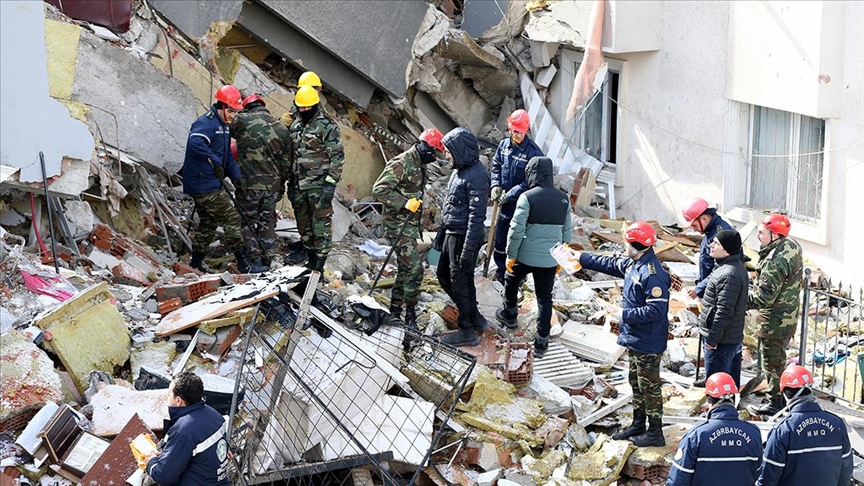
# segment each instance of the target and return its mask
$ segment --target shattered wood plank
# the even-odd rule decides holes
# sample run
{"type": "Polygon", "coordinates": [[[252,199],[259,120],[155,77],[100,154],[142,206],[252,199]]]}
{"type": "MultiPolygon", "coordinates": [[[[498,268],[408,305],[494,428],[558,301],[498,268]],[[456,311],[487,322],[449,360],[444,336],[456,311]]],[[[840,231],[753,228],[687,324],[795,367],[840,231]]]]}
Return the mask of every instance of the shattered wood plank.
{"type": "Polygon", "coordinates": [[[611,243],[619,244],[623,244],[623,240],[621,234],[616,232],[606,232],[594,231],[590,234],[595,237],[601,240],[611,243]]]}
{"type": "Polygon", "coordinates": [[[199,301],[176,310],[165,316],[154,330],[154,334],[159,337],[170,335],[196,325],[203,321],[213,319],[273,297],[279,294],[279,289],[264,291],[253,297],[230,302],[199,301]]]}
{"type": "Polygon", "coordinates": [[[303,296],[299,304],[299,311],[295,326],[296,328],[303,329],[308,316],[309,311],[321,274],[316,271],[312,271],[310,276],[303,296]]]}
{"type": "Polygon", "coordinates": [[[630,402],[633,394],[625,394],[614,400],[612,402],[590,414],[583,419],[577,420],[577,423],[584,427],[589,425],[606,416],[614,412],[630,402]]]}

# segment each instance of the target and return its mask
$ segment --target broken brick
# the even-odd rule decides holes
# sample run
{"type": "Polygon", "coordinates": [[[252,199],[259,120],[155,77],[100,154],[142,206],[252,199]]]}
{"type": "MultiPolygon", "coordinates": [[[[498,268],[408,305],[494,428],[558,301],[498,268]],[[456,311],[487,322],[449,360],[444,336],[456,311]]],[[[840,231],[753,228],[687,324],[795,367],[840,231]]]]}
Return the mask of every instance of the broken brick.
{"type": "Polygon", "coordinates": [[[193,274],[199,276],[204,275],[204,273],[188,265],[181,262],[174,262],[172,269],[177,275],[182,275],[193,274]]]}
{"type": "Polygon", "coordinates": [[[115,278],[116,283],[131,285],[147,286],[151,285],[145,273],[139,269],[124,261],[122,261],[111,270],[115,278]]]}
{"type": "Polygon", "coordinates": [[[175,297],[170,299],[163,302],[159,302],[157,305],[158,310],[160,314],[164,315],[182,307],[183,305],[182,301],[180,297],[175,297]]]}
{"type": "Polygon", "coordinates": [[[192,281],[177,281],[156,287],[156,298],[159,303],[179,297],[183,304],[186,305],[197,301],[202,297],[218,290],[221,285],[221,277],[217,276],[212,276],[192,281]]]}

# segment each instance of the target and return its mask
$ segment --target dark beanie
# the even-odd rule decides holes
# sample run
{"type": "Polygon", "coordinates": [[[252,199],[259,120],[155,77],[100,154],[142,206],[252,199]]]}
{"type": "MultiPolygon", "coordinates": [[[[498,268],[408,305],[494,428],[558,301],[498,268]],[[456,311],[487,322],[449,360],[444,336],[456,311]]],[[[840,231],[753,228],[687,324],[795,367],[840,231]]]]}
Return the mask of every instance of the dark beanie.
{"type": "Polygon", "coordinates": [[[736,230],[722,230],[717,232],[716,238],[722,246],[730,255],[737,255],[741,250],[742,243],[740,235],[736,230]]]}

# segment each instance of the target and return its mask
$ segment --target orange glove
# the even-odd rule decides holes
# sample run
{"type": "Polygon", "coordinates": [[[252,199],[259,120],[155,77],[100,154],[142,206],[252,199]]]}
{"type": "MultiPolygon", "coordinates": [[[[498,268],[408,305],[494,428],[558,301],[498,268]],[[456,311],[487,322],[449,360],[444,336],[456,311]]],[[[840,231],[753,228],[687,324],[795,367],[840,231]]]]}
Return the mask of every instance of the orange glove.
{"type": "Polygon", "coordinates": [[[556,274],[559,274],[561,270],[561,266],[559,265],[557,265],[556,270],[556,274]]]}
{"type": "Polygon", "coordinates": [[[513,273],[513,265],[515,264],[516,260],[514,259],[509,259],[506,264],[506,268],[509,273],[513,273]]]}

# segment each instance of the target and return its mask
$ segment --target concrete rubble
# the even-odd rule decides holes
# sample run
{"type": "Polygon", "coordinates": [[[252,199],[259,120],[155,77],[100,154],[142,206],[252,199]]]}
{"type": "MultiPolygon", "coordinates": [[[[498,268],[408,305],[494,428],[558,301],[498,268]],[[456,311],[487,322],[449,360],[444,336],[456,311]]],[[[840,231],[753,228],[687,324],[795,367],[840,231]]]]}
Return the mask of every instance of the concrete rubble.
{"type": "MultiPolygon", "coordinates": [[[[466,126],[480,137],[487,166],[495,144],[505,135],[507,113],[526,104],[520,81],[542,96],[559,74],[554,62],[562,45],[584,48],[581,30],[564,19],[585,17],[571,2],[551,2],[549,8],[525,8],[537,2],[511,1],[501,23],[474,37],[460,27],[453,1],[432,1],[419,25],[404,72],[387,86],[408,85],[399,97],[361,85],[362,97],[324,87],[345,143],[346,166],[334,200],[334,248],[321,276],[290,265],[259,276],[239,274],[218,241],[206,262],[215,273],[204,274],[186,265],[198,219],[177,175],[189,123],[211,103],[211,87],[232,80],[243,92],[262,91],[277,118],[291,105],[300,67],[258,38],[251,15],[220,37],[206,21],[188,38],[144,2],[135,2],[128,31],[116,34],[50,7],[25,14],[49,42],[26,48],[36,61],[47,56],[48,71],[32,75],[52,88],[34,97],[73,139],[65,147],[58,136],[46,143],[50,200],[31,166],[4,166],[0,203],[0,394],[0,433],[17,439],[0,470],[0,478],[61,483],[61,472],[87,484],[119,484],[136,468],[125,442],[141,432],[162,436],[168,383],[175,373],[190,369],[203,377],[208,403],[233,420],[247,473],[277,479],[280,470],[303,476],[300,464],[322,466],[367,455],[389,464],[388,471],[407,481],[488,485],[541,484],[576,485],[664,483],[678,441],[704,411],[704,391],[689,386],[705,370],[698,358],[698,304],[680,290],[696,280],[700,235],[658,225],[657,253],[673,274],[668,349],[662,360],[667,448],[640,450],[609,437],[632,415],[625,349],[616,343],[622,281],[585,271],[555,279],[552,339],[544,359],[533,358],[537,314],[533,280],[525,282],[517,330],[507,331],[493,324],[503,288],[476,272],[479,310],[492,325],[477,347],[442,351],[432,336],[455,326],[458,315],[436,280],[432,244],[450,171],[442,162],[431,163],[424,202],[424,273],[417,334],[372,320],[386,315],[396,265],[389,261],[375,293],[368,294],[390,244],[383,236],[380,206],[369,193],[386,160],[407,148],[423,128],[466,126]],[[98,453],[74,467],[75,450],[56,457],[43,433],[65,420],[98,453]],[[159,116],[140,116],[142,104],[159,116]],[[62,62],[57,52],[65,52],[74,63],[62,62]]],[[[860,320],[826,297],[809,304],[807,341],[817,352],[797,357],[800,334],[792,341],[790,357],[826,366],[816,375],[818,387],[855,401],[862,383],[849,378],[864,354],[860,320]]],[[[578,192],[590,186],[575,170],[555,177],[575,203],[571,247],[620,255],[626,219],[609,219],[608,201],[578,192]]],[[[287,254],[299,239],[287,195],[277,206],[279,250],[287,254]]],[[[357,467],[343,475],[358,484],[381,484],[372,468],[357,467]]],[[[844,409],[849,421],[864,453],[864,413],[844,409]]],[[[218,22],[234,22],[243,2],[234,2],[218,22]]],[[[755,375],[755,358],[745,349],[745,378],[755,375]]]]}

